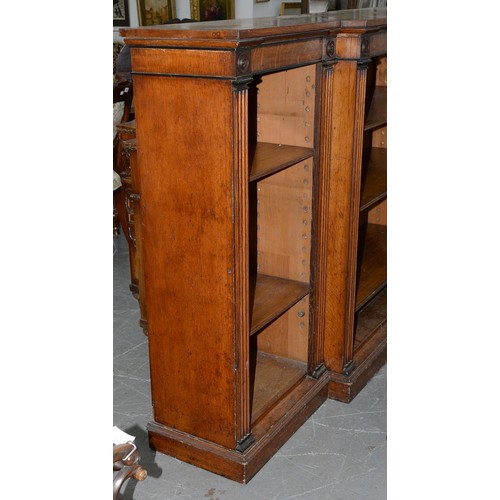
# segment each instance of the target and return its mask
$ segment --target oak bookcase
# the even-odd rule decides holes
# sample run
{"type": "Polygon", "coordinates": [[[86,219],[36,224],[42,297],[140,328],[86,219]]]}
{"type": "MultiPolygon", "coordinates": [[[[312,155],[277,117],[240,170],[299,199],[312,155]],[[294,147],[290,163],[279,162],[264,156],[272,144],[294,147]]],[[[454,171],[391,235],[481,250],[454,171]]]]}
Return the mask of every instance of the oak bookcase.
{"type": "MultiPolygon", "coordinates": [[[[337,152],[337,94],[338,37],[347,32],[363,37],[385,31],[385,9],[367,9],[324,14],[131,28],[120,30],[131,50],[135,104],[137,191],[133,195],[141,226],[141,290],[146,308],[154,421],[148,424],[150,443],[155,449],[240,482],[247,482],[328,397],[337,361],[328,344],[336,341],[328,330],[329,313],[335,306],[327,289],[337,278],[331,268],[331,242],[339,238],[330,220],[335,210],[335,160],[337,152]],[[326,353],[333,370],[327,370],[326,353]]],[[[375,159],[379,150],[368,146],[376,134],[366,131],[366,148],[375,159]]],[[[384,196],[378,192],[367,196],[369,207],[384,196]]],[[[370,169],[369,177],[381,177],[377,170],[370,169]]],[[[349,240],[350,249],[365,247],[349,240]]],[[[374,301],[364,303],[359,316],[374,301]]]]}

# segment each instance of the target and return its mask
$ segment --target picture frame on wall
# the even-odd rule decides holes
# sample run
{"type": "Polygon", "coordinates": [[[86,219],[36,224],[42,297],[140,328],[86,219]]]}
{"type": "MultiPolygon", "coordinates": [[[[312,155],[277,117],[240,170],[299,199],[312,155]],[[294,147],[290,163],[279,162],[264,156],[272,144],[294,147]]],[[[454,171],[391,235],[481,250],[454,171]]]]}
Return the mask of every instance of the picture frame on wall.
{"type": "Polygon", "coordinates": [[[113,0],[113,26],[129,26],[130,24],[128,4],[128,0],[113,0]]]}
{"type": "Polygon", "coordinates": [[[190,0],[190,11],[192,19],[200,21],[210,21],[228,19],[234,19],[234,0],[190,0]]]}
{"type": "Polygon", "coordinates": [[[302,7],[301,2],[282,2],[281,4],[280,15],[296,15],[301,14],[301,9],[302,7]]]}
{"type": "Polygon", "coordinates": [[[144,26],[156,25],[163,24],[170,21],[176,17],[175,0],[137,0],[139,23],[139,25],[144,26]]]}

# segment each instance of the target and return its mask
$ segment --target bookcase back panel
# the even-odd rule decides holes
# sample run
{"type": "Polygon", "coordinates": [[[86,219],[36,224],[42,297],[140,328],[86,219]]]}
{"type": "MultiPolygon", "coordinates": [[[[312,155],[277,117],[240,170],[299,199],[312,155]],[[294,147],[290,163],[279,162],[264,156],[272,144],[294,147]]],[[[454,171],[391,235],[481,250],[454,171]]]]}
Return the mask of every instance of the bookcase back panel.
{"type": "Polygon", "coordinates": [[[264,330],[258,334],[257,341],[258,350],[279,356],[307,363],[309,320],[309,297],[307,296],[302,299],[285,314],[272,323],[264,330]]]}
{"type": "Polygon", "coordinates": [[[376,85],[385,86],[387,86],[387,56],[383,56],[379,58],[378,59],[376,63],[376,75],[375,77],[376,85]]]}
{"type": "Polygon", "coordinates": [[[257,84],[257,141],[262,142],[267,142],[308,147],[314,147],[314,123],[315,109],[316,65],[306,66],[263,76],[261,82],[257,84]]]}
{"type": "Polygon", "coordinates": [[[387,200],[385,200],[380,203],[372,208],[368,213],[368,223],[383,225],[387,225],[387,200]]]}
{"type": "Polygon", "coordinates": [[[387,148],[387,126],[384,126],[373,131],[372,134],[372,139],[371,141],[372,147],[383,148],[387,148]]]}
{"type": "Polygon", "coordinates": [[[313,160],[309,159],[269,177],[257,182],[257,271],[262,274],[290,279],[303,282],[309,282],[310,270],[312,194],[312,170],[313,160]]]}
{"type": "Polygon", "coordinates": [[[378,86],[387,86],[387,58],[388,57],[384,56],[373,58],[368,67],[367,76],[367,87],[378,86]]]}

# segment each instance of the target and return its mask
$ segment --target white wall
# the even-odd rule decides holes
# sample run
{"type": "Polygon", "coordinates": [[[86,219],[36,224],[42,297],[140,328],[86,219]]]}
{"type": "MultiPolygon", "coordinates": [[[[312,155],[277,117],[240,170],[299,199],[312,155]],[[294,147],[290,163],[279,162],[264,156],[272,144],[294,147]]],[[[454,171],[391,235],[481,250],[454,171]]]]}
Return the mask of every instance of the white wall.
{"type": "MultiPolygon", "coordinates": [[[[249,17],[259,18],[260,17],[265,17],[276,16],[280,14],[281,4],[281,0],[270,0],[269,2],[259,3],[253,3],[253,15],[249,17]]],[[[242,3],[248,3],[245,0],[236,0],[236,2],[242,3]]],[[[249,3],[253,0],[250,0],[249,3]]]]}

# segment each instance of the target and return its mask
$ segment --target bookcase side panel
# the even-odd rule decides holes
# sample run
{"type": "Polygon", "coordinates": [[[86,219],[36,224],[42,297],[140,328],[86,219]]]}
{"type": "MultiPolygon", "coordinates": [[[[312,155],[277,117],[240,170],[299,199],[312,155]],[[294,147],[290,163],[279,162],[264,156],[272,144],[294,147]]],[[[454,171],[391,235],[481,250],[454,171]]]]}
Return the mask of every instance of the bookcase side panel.
{"type": "Polygon", "coordinates": [[[232,87],[229,81],[152,76],[135,76],[138,159],[143,177],[141,181],[141,201],[144,271],[146,284],[152,395],[155,422],[234,449],[236,440],[235,415],[234,336],[235,332],[234,293],[235,266],[232,194],[233,187],[232,102],[232,87]]]}

